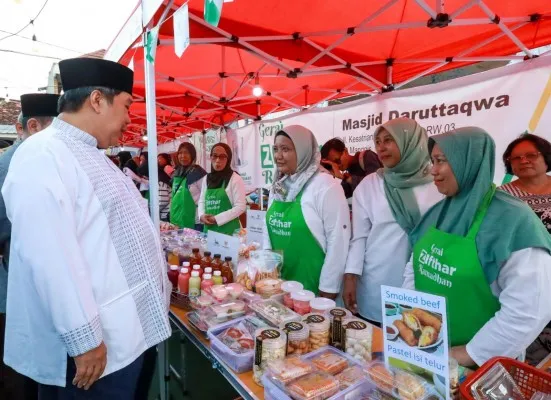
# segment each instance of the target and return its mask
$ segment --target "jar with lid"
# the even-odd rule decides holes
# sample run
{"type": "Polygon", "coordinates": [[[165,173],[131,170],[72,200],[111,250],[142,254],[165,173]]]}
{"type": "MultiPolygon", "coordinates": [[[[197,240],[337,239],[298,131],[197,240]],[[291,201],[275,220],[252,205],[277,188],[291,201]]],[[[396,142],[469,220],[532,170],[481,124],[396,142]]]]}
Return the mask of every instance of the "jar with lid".
{"type": "Polygon", "coordinates": [[[285,332],[279,329],[271,328],[260,328],[255,331],[255,355],[253,369],[253,379],[258,385],[263,386],[261,382],[262,377],[266,371],[269,361],[282,360],[286,357],[287,336],[285,332]]]}
{"type": "Polygon", "coordinates": [[[282,289],[284,293],[283,300],[283,304],[287,307],[291,309],[293,309],[293,301],[291,297],[291,294],[296,291],[304,289],[303,288],[303,284],[299,282],[295,281],[286,281],[281,285],[281,289],[282,289]]]}
{"type": "Polygon", "coordinates": [[[221,267],[221,271],[223,280],[223,283],[226,284],[233,283],[233,274],[232,257],[225,257],[225,260],[221,267]]]}
{"type": "Polygon", "coordinates": [[[343,322],[344,336],[344,347],[347,354],[362,362],[368,362],[372,361],[372,348],[373,326],[366,322],[356,318],[348,318],[343,322]]]}
{"type": "Polygon", "coordinates": [[[328,310],[336,307],[336,303],[334,300],[327,298],[320,297],[314,299],[310,301],[311,312],[314,313],[319,313],[323,314],[328,310]]]}
{"type": "Polygon", "coordinates": [[[206,274],[206,272],[203,276],[201,283],[201,295],[210,294],[212,293],[211,289],[214,284],[211,274],[206,274]]]}
{"type": "Polygon", "coordinates": [[[330,339],[330,323],[329,318],[322,314],[313,313],[309,313],[303,317],[303,322],[307,323],[310,331],[309,335],[309,339],[310,351],[313,351],[325,346],[329,345],[330,339]]]}
{"type": "Polygon", "coordinates": [[[312,292],[307,290],[299,290],[291,293],[291,297],[293,301],[293,310],[299,314],[304,315],[310,313],[310,301],[314,299],[316,295],[312,292]]]}
{"type": "Polygon", "coordinates": [[[170,267],[168,273],[168,278],[172,285],[172,291],[176,291],[178,287],[178,282],[179,270],[178,265],[170,265],[170,267]]]}
{"type": "Polygon", "coordinates": [[[293,322],[288,322],[281,325],[280,328],[287,333],[288,342],[287,343],[287,355],[302,355],[308,353],[310,345],[309,339],[310,331],[308,324],[303,322],[291,321],[293,322]]]}
{"type": "Polygon", "coordinates": [[[209,251],[205,251],[204,254],[204,256],[201,261],[201,265],[203,269],[207,268],[212,266],[212,261],[211,252],[209,251]]]}
{"type": "Polygon", "coordinates": [[[212,270],[215,271],[220,271],[221,269],[222,264],[221,255],[219,254],[215,254],[212,261],[212,270]]]}
{"type": "Polygon", "coordinates": [[[200,265],[202,260],[202,259],[199,248],[193,248],[192,250],[192,254],[190,260],[190,264],[193,265],[200,265]]]}

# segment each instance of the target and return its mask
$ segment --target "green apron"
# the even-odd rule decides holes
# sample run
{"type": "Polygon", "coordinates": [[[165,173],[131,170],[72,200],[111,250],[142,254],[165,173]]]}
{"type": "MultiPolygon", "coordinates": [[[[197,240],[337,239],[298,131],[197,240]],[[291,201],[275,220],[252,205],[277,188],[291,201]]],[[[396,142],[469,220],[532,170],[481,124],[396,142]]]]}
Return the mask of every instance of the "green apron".
{"type": "MultiPolygon", "coordinates": [[[[213,189],[207,189],[205,196],[205,214],[209,214],[215,216],[232,208],[231,202],[225,190],[226,186],[225,182],[221,188],[213,189]]],[[[204,231],[206,234],[209,230],[228,235],[233,235],[236,230],[240,229],[239,219],[236,218],[221,226],[204,224],[204,231]]]]}
{"type": "Polygon", "coordinates": [[[415,245],[413,251],[414,277],[416,290],[445,297],[447,301],[447,312],[448,316],[450,341],[452,346],[464,345],[468,343],[487,321],[491,319],[500,308],[500,304],[498,298],[494,296],[484,274],[478,256],[476,244],[476,237],[496,189],[494,184],[484,198],[476,214],[472,224],[466,237],[447,233],[432,227],[425,234],[415,245]]]}
{"type": "Polygon", "coordinates": [[[267,227],[272,249],[283,251],[283,265],[281,273],[283,279],[301,282],[305,289],[318,294],[320,275],[325,259],[325,253],[307,226],[301,207],[302,191],[293,202],[273,201],[266,215],[267,227]]]}
{"type": "Polygon", "coordinates": [[[173,180],[171,205],[170,206],[170,222],[180,228],[188,228],[192,229],[195,227],[196,217],[196,205],[187,184],[187,178],[175,177],[173,180]]]}

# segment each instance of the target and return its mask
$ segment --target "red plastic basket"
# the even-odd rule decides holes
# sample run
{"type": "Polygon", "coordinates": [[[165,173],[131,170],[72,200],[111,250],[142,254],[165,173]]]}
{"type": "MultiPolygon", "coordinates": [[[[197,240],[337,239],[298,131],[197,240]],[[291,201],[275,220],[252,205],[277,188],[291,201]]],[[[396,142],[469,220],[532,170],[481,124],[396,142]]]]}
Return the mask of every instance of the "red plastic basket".
{"type": "Polygon", "coordinates": [[[461,394],[464,399],[470,400],[474,399],[471,393],[471,386],[493,366],[497,363],[501,363],[513,378],[516,383],[522,392],[526,400],[530,400],[534,393],[538,391],[544,393],[551,394],[551,374],[545,372],[522,362],[513,359],[502,357],[495,357],[486,362],[482,367],[472,374],[461,384],[460,389],[461,394]]]}

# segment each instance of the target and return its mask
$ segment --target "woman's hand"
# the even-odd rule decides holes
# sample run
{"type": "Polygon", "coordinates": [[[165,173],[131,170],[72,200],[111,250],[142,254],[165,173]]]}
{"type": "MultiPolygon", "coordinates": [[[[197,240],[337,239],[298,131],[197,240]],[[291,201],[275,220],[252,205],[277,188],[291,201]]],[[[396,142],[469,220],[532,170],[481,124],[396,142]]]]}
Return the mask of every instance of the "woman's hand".
{"type": "Polygon", "coordinates": [[[337,293],[329,293],[321,291],[319,291],[319,297],[323,297],[328,298],[334,300],[337,298],[337,293]]]}
{"type": "Polygon", "coordinates": [[[200,221],[205,224],[208,225],[217,225],[216,220],[214,216],[209,214],[205,214],[200,217],[200,221]]]}
{"type": "Polygon", "coordinates": [[[464,367],[472,367],[476,366],[476,363],[472,359],[468,353],[465,345],[461,346],[457,346],[453,347],[452,348],[450,352],[450,357],[452,357],[456,359],[459,365],[463,366],[464,367]]]}

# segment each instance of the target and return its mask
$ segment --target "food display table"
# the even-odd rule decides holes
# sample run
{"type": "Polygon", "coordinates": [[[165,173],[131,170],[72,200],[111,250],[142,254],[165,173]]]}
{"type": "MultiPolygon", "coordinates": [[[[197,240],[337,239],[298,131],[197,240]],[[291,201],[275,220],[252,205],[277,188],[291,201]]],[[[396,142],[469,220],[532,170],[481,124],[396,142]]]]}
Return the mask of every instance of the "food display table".
{"type": "MultiPolygon", "coordinates": [[[[199,350],[228,381],[235,389],[239,395],[245,399],[260,400],[264,400],[264,388],[256,384],[253,380],[253,375],[252,371],[238,374],[231,370],[216,354],[211,351],[209,342],[205,337],[203,333],[199,331],[190,324],[186,315],[187,311],[173,306],[171,306],[170,315],[170,320],[174,327],[199,349],[199,350]]],[[[373,353],[382,352],[383,348],[383,340],[382,331],[378,328],[374,328],[373,333],[373,342],[372,349],[373,353]]],[[[169,365],[165,365],[165,376],[169,376],[168,372],[169,365]]]]}

